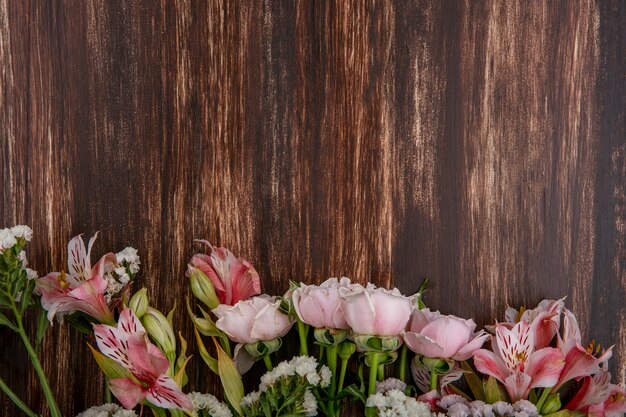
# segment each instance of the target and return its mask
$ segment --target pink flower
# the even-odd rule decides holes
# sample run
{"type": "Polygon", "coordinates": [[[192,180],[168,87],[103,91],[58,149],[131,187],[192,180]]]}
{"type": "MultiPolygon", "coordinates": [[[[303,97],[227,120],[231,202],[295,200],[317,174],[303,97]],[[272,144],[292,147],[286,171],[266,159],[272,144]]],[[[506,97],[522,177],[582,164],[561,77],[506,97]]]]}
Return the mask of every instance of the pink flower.
{"type": "Polygon", "coordinates": [[[461,361],[471,358],[474,352],[481,347],[490,336],[483,331],[474,332],[476,325],[473,320],[467,320],[452,316],[442,315],[438,312],[432,312],[428,309],[414,310],[409,330],[404,337],[405,342],[410,349],[418,354],[431,358],[451,359],[461,361]]]}
{"type": "Polygon", "coordinates": [[[36,280],[36,289],[41,295],[42,307],[48,311],[48,318],[51,322],[57,313],[70,314],[79,311],[83,312],[104,323],[113,323],[113,315],[106,302],[105,295],[108,285],[103,275],[114,269],[116,264],[115,254],[111,253],[105,254],[92,269],[90,261],[90,254],[93,244],[97,237],[97,233],[90,239],[87,251],[81,235],[75,237],[68,243],[68,268],[69,274],[54,272],[36,280]]]}
{"type": "Polygon", "coordinates": [[[504,384],[513,402],[522,399],[526,399],[531,389],[537,387],[553,387],[558,380],[564,364],[563,357],[558,349],[548,347],[543,349],[535,350],[534,334],[529,323],[522,321],[509,330],[505,324],[496,324],[496,338],[492,342],[494,352],[484,349],[477,350],[474,354],[474,364],[480,372],[494,377],[504,384]]]}
{"type": "Polygon", "coordinates": [[[613,417],[622,416],[626,410],[626,391],[622,388],[616,385],[610,383],[611,377],[610,373],[604,370],[592,376],[587,376],[583,378],[583,384],[574,397],[564,408],[568,410],[586,413],[590,416],[605,417],[613,417]]]}
{"type": "Polygon", "coordinates": [[[535,336],[535,349],[540,349],[549,346],[551,342],[558,333],[560,322],[560,317],[564,307],[564,298],[557,300],[542,300],[535,309],[518,311],[510,307],[507,310],[505,314],[506,322],[510,324],[509,328],[519,321],[524,321],[530,324],[532,328],[532,332],[535,336]]]}
{"type": "Polygon", "coordinates": [[[202,271],[210,280],[214,287],[220,301],[220,304],[233,305],[239,301],[244,300],[261,293],[261,289],[260,280],[257,272],[249,262],[241,258],[236,258],[234,254],[225,248],[219,247],[215,248],[207,240],[200,240],[200,242],[207,244],[211,250],[211,254],[197,254],[192,257],[190,265],[202,271]]]}
{"type": "Polygon", "coordinates": [[[347,323],[355,334],[360,335],[387,336],[397,336],[403,333],[411,315],[412,309],[411,300],[400,293],[398,289],[389,290],[378,288],[371,284],[367,286],[355,285],[340,293],[340,304],[347,323]]]}
{"type": "Polygon", "coordinates": [[[105,325],[94,325],[94,331],[98,347],[103,354],[117,362],[132,374],[132,378],[118,378],[110,380],[110,389],[126,409],[131,409],[146,398],[150,403],[163,408],[176,408],[190,411],[192,407],[191,401],[180,389],[172,378],[166,375],[169,366],[169,362],[160,350],[150,342],[143,326],[133,312],[127,308],[122,311],[116,327],[105,325]]]}
{"type": "Polygon", "coordinates": [[[285,335],[291,328],[293,321],[285,314],[280,311],[280,301],[273,297],[263,295],[240,301],[233,306],[222,304],[211,311],[219,318],[215,324],[221,330],[227,334],[229,338],[235,342],[245,344],[251,344],[261,341],[269,341],[285,335]]]}
{"type": "Polygon", "coordinates": [[[556,385],[556,390],[566,382],[573,379],[591,375],[601,371],[601,364],[607,361],[612,355],[612,347],[604,351],[597,358],[595,355],[600,353],[600,345],[595,346],[593,342],[586,349],[581,344],[581,335],[577,321],[573,313],[566,308],[563,323],[563,337],[559,336],[558,341],[558,346],[565,359],[565,365],[561,373],[559,380],[556,385]]]}
{"type": "Polygon", "coordinates": [[[345,329],[350,328],[341,310],[340,295],[340,290],[347,288],[350,284],[350,279],[343,277],[340,281],[335,278],[331,278],[327,280],[319,286],[301,284],[298,288],[293,291],[292,298],[292,302],[296,312],[300,320],[316,328],[345,329]]]}

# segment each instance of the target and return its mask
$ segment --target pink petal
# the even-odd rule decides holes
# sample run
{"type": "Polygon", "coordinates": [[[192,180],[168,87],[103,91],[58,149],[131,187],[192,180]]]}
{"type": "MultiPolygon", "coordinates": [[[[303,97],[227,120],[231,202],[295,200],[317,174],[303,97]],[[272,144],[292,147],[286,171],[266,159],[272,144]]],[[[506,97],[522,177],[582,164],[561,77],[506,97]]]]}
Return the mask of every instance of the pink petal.
{"type": "Polygon", "coordinates": [[[528,359],[525,371],[531,378],[532,380],[530,388],[541,387],[552,387],[557,383],[565,362],[561,353],[558,349],[548,347],[539,350],[532,353],[528,359]]]}
{"type": "Polygon", "coordinates": [[[404,336],[404,340],[408,347],[415,353],[431,358],[445,358],[445,353],[443,348],[435,341],[422,334],[413,332],[407,332],[404,336]]]}
{"type": "Polygon", "coordinates": [[[459,350],[453,357],[454,360],[460,361],[464,361],[472,357],[475,351],[481,348],[485,342],[492,337],[488,334],[484,333],[477,333],[471,341],[459,350]]]}
{"type": "Polygon", "coordinates": [[[426,325],[430,323],[429,317],[425,312],[430,310],[426,309],[423,310],[415,310],[412,315],[410,322],[410,326],[409,328],[411,332],[420,332],[426,325]]]}
{"type": "Polygon", "coordinates": [[[533,321],[531,325],[535,338],[534,346],[536,350],[549,346],[554,337],[557,333],[559,328],[559,324],[558,322],[560,317],[558,313],[546,311],[539,314],[533,321]]]}
{"type": "Polygon", "coordinates": [[[504,382],[505,387],[511,398],[511,402],[515,402],[521,399],[526,399],[530,389],[531,377],[524,373],[520,372],[516,372],[508,377],[504,382]]]}
{"type": "Polygon", "coordinates": [[[118,322],[117,327],[121,330],[126,332],[130,334],[141,332],[146,333],[145,329],[133,311],[129,308],[125,308],[121,313],[118,322]]]}
{"type": "Polygon", "coordinates": [[[593,374],[599,371],[600,367],[600,361],[591,354],[586,351],[580,344],[578,344],[567,353],[565,359],[565,363],[560,377],[556,385],[559,387],[566,382],[572,379],[593,374]]]}
{"type": "Polygon", "coordinates": [[[130,335],[127,342],[128,348],[128,357],[137,371],[132,373],[142,375],[142,379],[155,379],[160,375],[165,373],[169,367],[169,361],[157,347],[149,341],[147,334],[143,333],[130,335]]]}
{"type": "Polygon", "coordinates": [[[113,379],[108,382],[112,393],[120,402],[124,408],[129,409],[133,408],[146,397],[146,390],[128,378],[120,378],[116,379],[113,379]]]}
{"type": "Polygon", "coordinates": [[[496,349],[508,369],[512,371],[517,369],[519,362],[518,357],[523,357],[528,358],[534,349],[534,338],[529,324],[523,321],[515,324],[510,331],[506,325],[500,323],[496,325],[496,349]]]}
{"type": "Polygon", "coordinates": [[[237,259],[231,254],[234,261],[231,265],[231,278],[232,286],[231,303],[234,304],[240,300],[244,300],[261,293],[261,288],[259,275],[249,262],[242,259],[237,259]]]}
{"type": "Polygon", "coordinates": [[[97,345],[102,354],[114,360],[129,370],[134,371],[134,367],[128,356],[128,346],[127,342],[129,335],[124,331],[114,327],[102,324],[98,325],[94,325],[93,327],[97,345]]]}
{"type": "Polygon", "coordinates": [[[397,336],[404,332],[410,318],[412,311],[412,307],[410,299],[399,294],[399,292],[395,293],[384,289],[379,288],[374,290],[370,297],[375,310],[374,334],[381,336],[397,336]]]}
{"type": "Polygon", "coordinates": [[[480,349],[474,352],[474,365],[481,373],[492,376],[504,383],[505,379],[511,374],[499,357],[494,352],[484,349],[480,349]]]}
{"type": "Polygon", "coordinates": [[[421,334],[436,342],[444,350],[442,358],[450,358],[456,354],[460,349],[468,343],[470,335],[470,330],[464,321],[460,319],[443,316],[442,317],[428,324],[422,329],[421,334]]]}
{"type": "Polygon", "coordinates": [[[375,329],[374,324],[376,317],[376,312],[368,294],[364,288],[342,296],[341,301],[341,308],[344,313],[345,319],[355,334],[364,335],[375,335],[375,329]]]}
{"type": "Polygon", "coordinates": [[[193,407],[190,400],[187,395],[182,392],[173,379],[165,375],[161,375],[157,380],[153,386],[149,388],[146,397],[149,402],[162,408],[171,409],[181,409],[187,411],[191,411],[193,407]]]}
{"type": "MultiPolygon", "coordinates": [[[[69,241],[67,249],[68,251],[68,270],[71,275],[77,278],[78,281],[82,281],[90,278],[91,270],[90,262],[81,234],[73,238],[69,241]]],[[[92,240],[96,238],[97,234],[92,238],[92,240]]]]}

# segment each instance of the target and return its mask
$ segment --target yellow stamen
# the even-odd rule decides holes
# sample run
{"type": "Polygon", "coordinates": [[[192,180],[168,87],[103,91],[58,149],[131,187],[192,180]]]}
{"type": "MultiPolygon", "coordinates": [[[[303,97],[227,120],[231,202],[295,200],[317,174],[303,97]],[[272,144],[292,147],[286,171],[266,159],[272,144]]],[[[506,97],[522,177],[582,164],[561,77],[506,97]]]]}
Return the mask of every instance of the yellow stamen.
{"type": "Polygon", "coordinates": [[[518,361],[525,362],[526,360],[526,353],[524,352],[517,352],[515,356],[515,357],[518,361]]]}
{"type": "Polygon", "coordinates": [[[70,284],[66,279],[66,275],[64,271],[61,271],[59,275],[57,276],[57,280],[60,286],[64,289],[65,289],[69,288],[70,284]]]}

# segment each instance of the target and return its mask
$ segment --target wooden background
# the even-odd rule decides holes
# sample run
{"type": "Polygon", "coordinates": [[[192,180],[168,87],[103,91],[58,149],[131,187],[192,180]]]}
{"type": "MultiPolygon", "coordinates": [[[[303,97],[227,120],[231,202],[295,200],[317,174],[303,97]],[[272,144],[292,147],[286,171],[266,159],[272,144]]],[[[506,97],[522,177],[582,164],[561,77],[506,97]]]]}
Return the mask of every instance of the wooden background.
{"type": "MultiPolygon", "coordinates": [[[[505,303],[533,305],[544,297],[568,296],[567,304],[577,313],[586,336],[616,346],[612,367],[616,380],[625,382],[626,346],[626,80],[626,3],[622,1],[459,1],[315,2],[274,0],[249,2],[120,0],[112,1],[0,0],[0,221],[6,227],[18,222],[32,225],[36,236],[30,247],[31,264],[42,273],[65,268],[66,243],[74,234],[101,231],[95,255],[132,245],[138,248],[144,265],[135,287],[147,286],[153,303],[165,311],[189,294],[184,268],[194,249],[193,238],[206,238],[254,262],[267,292],[281,293],[291,278],[315,282],[340,274],[413,293],[424,276],[431,277],[428,305],[485,323],[493,316],[502,319],[505,303]]],[[[45,366],[67,417],[101,401],[102,380],[82,337],[57,323],[43,347],[45,366]]],[[[0,329],[0,374],[37,410],[43,399],[15,335],[0,329]]],[[[190,368],[193,387],[217,386],[196,357],[190,368]]],[[[190,340],[192,330],[181,307],[176,322],[190,340]]],[[[17,415],[5,396],[1,397],[0,415],[17,415]]]]}

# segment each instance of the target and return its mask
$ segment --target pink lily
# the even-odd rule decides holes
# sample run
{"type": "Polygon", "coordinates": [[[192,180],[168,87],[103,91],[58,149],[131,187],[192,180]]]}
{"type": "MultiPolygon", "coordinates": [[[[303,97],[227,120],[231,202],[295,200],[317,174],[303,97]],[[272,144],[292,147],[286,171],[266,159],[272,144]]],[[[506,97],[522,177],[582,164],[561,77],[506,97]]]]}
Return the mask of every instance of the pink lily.
{"type": "Polygon", "coordinates": [[[215,289],[221,304],[234,305],[239,301],[244,300],[261,293],[261,288],[259,275],[252,265],[247,261],[241,258],[237,258],[232,252],[225,248],[221,247],[213,247],[207,240],[198,240],[211,248],[211,254],[197,254],[192,257],[189,264],[202,271],[210,280],[215,289]]]}
{"type": "Polygon", "coordinates": [[[593,342],[585,349],[581,343],[581,333],[576,319],[573,313],[566,308],[563,323],[563,338],[559,334],[558,341],[558,346],[565,359],[565,364],[554,390],[556,390],[566,382],[573,379],[595,374],[601,370],[601,364],[607,361],[612,355],[612,346],[610,347],[597,357],[595,355],[600,353],[600,345],[596,346],[593,342]]]}
{"type": "Polygon", "coordinates": [[[105,325],[94,325],[94,331],[98,347],[102,353],[130,371],[133,377],[111,379],[109,385],[112,392],[125,408],[131,409],[144,399],[161,408],[174,408],[188,410],[192,409],[191,401],[180,389],[174,380],[165,374],[169,367],[169,361],[157,347],[149,341],[145,329],[132,311],[126,307],[121,313],[116,327],[105,325]]]}
{"type": "Polygon", "coordinates": [[[573,411],[584,412],[591,416],[603,417],[622,416],[626,409],[626,391],[622,388],[616,385],[610,383],[611,377],[610,372],[603,370],[592,376],[587,376],[583,378],[583,384],[574,397],[564,408],[573,411]]]}
{"type": "Polygon", "coordinates": [[[87,251],[81,235],[74,237],[68,244],[68,275],[64,272],[53,272],[36,280],[36,289],[41,295],[42,307],[48,311],[48,318],[51,322],[56,314],[69,314],[79,311],[83,312],[104,323],[114,323],[113,314],[108,306],[104,296],[108,285],[103,276],[116,266],[116,258],[114,253],[106,253],[92,269],[90,261],[90,254],[93,244],[97,237],[97,233],[90,239],[87,251]]]}
{"type": "Polygon", "coordinates": [[[535,336],[535,349],[539,349],[548,347],[558,332],[560,323],[560,316],[564,308],[564,298],[557,300],[542,300],[535,309],[529,310],[521,309],[518,311],[510,307],[506,311],[505,316],[506,322],[510,324],[509,328],[519,321],[524,321],[531,324],[532,332],[535,336]]]}
{"type": "Polygon", "coordinates": [[[514,325],[512,329],[508,329],[506,324],[496,324],[496,338],[492,340],[493,352],[485,349],[477,350],[474,354],[474,364],[480,372],[494,377],[504,384],[513,402],[522,399],[526,399],[531,389],[537,387],[551,387],[556,384],[564,364],[563,357],[558,349],[546,347],[538,350],[534,348],[535,342],[531,327],[527,322],[522,321],[514,325]]]}

